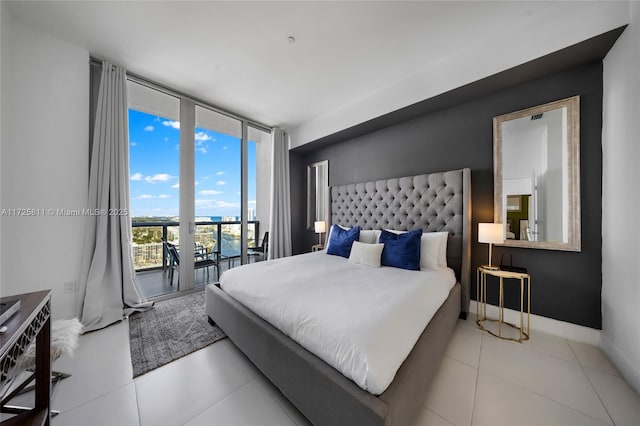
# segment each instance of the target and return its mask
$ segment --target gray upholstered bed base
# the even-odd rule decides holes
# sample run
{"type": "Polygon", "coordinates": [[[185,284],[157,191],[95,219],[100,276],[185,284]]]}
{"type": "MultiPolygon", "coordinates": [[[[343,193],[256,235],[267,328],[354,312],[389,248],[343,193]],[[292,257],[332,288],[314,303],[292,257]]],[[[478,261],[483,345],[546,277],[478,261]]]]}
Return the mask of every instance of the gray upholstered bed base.
{"type": "Polygon", "coordinates": [[[432,378],[438,367],[456,323],[460,311],[461,287],[459,283],[454,286],[445,302],[436,313],[421,335],[413,350],[398,371],[392,384],[378,397],[363,390],[336,370],[273,327],[212,283],[206,287],[205,293],[207,316],[220,326],[234,343],[281,392],[315,425],[367,425],[403,426],[413,424],[425,398],[432,378]]]}
{"type": "Polygon", "coordinates": [[[207,315],[222,328],[229,337],[308,419],[316,425],[335,425],[364,426],[383,425],[403,426],[413,424],[423,402],[431,380],[437,369],[459,316],[468,312],[470,292],[471,179],[469,169],[429,174],[333,187],[331,194],[332,223],[348,226],[360,225],[364,229],[388,228],[402,230],[421,228],[425,232],[448,231],[447,264],[455,271],[458,281],[443,304],[425,329],[411,352],[398,371],[391,385],[377,397],[363,390],[336,370],[273,327],[227,294],[216,285],[207,285],[205,298],[207,315]]]}

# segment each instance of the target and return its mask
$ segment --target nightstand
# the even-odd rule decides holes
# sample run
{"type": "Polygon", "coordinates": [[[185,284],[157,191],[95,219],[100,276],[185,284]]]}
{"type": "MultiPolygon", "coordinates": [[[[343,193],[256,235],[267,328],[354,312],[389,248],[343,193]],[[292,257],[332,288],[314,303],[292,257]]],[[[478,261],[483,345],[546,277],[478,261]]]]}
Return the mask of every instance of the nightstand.
{"type": "Polygon", "coordinates": [[[317,244],[312,246],[312,252],[315,252],[320,251],[324,249],[324,246],[321,244],[317,244]]]}
{"type": "Polygon", "coordinates": [[[530,333],[530,275],[527,273],[488,269],[480,266],[477,271],[477,305],[476,322],[479,327],[493,335],[502,339],[515,341],[521,343],[529,339],[530,333]],[[520,282],[520,326],[518,327],[504,321],[504,281],[511,282],[520,282]],[[499,277],[499,319],[489,319],[486,314],[487,276],[499,277]],[[503,337],[502,328],[503,325],[509,326],[519,330],[519,338],[503,337]],[[524,330],[524,305],[525,283],[526,281],[527,305],[527,324],[526,333],[524,330]],[[497,333],[485,327],[486,321],[496,322],[498,326],[498,331],[497,333]]]}

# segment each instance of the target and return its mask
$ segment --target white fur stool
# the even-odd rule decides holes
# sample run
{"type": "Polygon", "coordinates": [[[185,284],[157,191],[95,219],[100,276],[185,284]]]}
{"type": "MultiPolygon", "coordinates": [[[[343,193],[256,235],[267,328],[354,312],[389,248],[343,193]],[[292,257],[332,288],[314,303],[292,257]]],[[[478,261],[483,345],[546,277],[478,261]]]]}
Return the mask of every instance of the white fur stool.
{"type": "MultiPolygon", "coordinates": [[[[78,338],[83,326],[77,318],[67,319],[56,320],[52,322],[51,331],[51,362],[55,361],[62,355],[66,355],[71,356],[78,345],[78,338]]],[[[18,360],[16,369],[31,372],[26,380],[13,388],[0,402],[0,412],[14,414],[18,414],[22,412],[31,410],[31,408],[25,407],[6,405],[11,399],[20,394],[31,390],[33,386],[27,387],[35,378],[34,372],[36,355],[35,344],[31,344],[18,360]]],[[[68,374],[52,371],[52,381],[54,385],[61,380],[71,376],[68,374]]],[[[59,412],[52,410],[52,415],[57,415],[59,412]]]]}

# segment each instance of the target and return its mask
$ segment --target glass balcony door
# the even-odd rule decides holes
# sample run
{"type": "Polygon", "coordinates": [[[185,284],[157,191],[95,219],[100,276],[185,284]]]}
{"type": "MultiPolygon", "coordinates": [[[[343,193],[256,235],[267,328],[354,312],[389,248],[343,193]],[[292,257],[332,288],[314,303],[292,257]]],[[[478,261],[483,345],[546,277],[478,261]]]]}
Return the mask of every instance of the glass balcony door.
{"type": "MultiPolygon", "coordinates": [[[[243,251],[243,241],[247,233],[243,225],[243,184],[246,179],[243,174],[243,122],[239,120],[205,107],[197,105],[195,109],[194,144],[194,180],[195,196],[193,205],[196,226],[195,239],[196,243],[201,245],[217,264],[216,273],[221,273],[225,270],[243,263],[243,253],[246,253],[246,243],[243,251]]],[[[196,285],[206,283],[205,277],[200,278],[196,270],[196,285]]],[[[217,278],[210,277],[208,281],[217,281],[217,278]]]]}
{"type": "Polygon", "coordinates": [[[261,251],[269,225],[271,139],[269,130],[228,114],[188,97],[150,84],[144,84],[129,80],[130,185],[134,251],[138,281],[144,296],[153,297],[176,291],[188,291],[200,285],[217,281],[224,270],[252,261],[266,259],[266,250],[261,251]],[[174,257],[168,245],[176,246],[174,257]]]}
{"type": "Polygon", "coordinates": [[[132,225],[132,246],[137,280],[141,291],[147,297],[155,297],[178,291],[178,273],[173,268],[164,243],[180,245],[180,191],[179,186],[180,160],[180,101],[177,97],[169,95],[136,83],[129,81],[128,88],[130,101],[128,115],[129,129],[130,185],[130,206],[132,225]]]}

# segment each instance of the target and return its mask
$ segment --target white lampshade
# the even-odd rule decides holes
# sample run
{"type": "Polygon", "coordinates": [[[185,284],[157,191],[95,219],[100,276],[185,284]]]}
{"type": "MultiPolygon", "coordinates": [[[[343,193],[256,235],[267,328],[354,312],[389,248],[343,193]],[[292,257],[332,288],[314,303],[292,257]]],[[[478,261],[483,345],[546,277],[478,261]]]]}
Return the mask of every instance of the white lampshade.
{"type": "Polygon", "coordinates": [[[326,222],[324,221],[315,221],[314,223],[315,233],[322,233],[326,232],[326,222]]]}
{"type": "Polygon", "coordinates": [[[503,224],[499,223],[478,223],[478,242],[482,243],[499,244],[504,242],[504,235],[503,224]]]}

